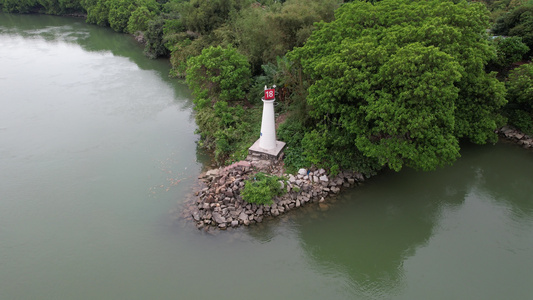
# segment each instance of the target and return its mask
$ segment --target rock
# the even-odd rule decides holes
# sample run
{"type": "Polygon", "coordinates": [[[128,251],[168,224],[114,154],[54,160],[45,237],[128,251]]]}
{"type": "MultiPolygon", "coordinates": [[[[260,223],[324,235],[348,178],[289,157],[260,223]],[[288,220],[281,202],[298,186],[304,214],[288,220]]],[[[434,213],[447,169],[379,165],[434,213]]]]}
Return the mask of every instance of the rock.
{"type": "Polygon", "coordinates": [[[313,182],[319,182],[319,177],[315,175],[313,177],[313,182]]]}
{"type": "Polygon", "coordinates": [[[299,169],[298,174],[303,176],[306,175],[307,175],[307,170],[302,168],[303,169],[299,169]]]}
{"type": "Polygon", "coordinates": [[[227,197],[231,197],[229,198],[233,197],[233,190],[231,188],[227,188],[224,192],[224,195],[227,197]]]}
{"type": "Polygon", "coordinates": [[[355,172],[357,173],[353,174],[355,175],[356,180],[362,182],[364,181],[364,177],[362,173],[355,172]]]}
{"type": "Polygon", "coordinates": [[[226,223],[220,223],[218,226],[219,229],[224,230],[226,229],[226,223]]]}
{"type": "Polygon", "coordinates": [[[301,205],[300,200],[296,200],[296,203],[295,205],[298,209],[301,205]]]}
{"type": "Polygon", "coordinates": [[[196,221],[200,221],[200,215],[198,211],[194,211],[192,214],[194,220],[196,221]]]}
{"type": "Polygon", "coordinates": [[[340,192],[340,188],[336,187],[331,187],[331,191],[334,193],[339,193],[340,192]]]}
{"type": "Polygon", "coordinates": [[[231,223],[232,228],[233,227],[237,227],[239,223],[237,220],[233,220],[231,223]]]}
{"type": "Polygon", "coordinates": [[[244,221],[248,220],[248,216],[245,212],[241,212],[239,215],[238,219],[244,221]]]}
{"type": "Polygon", "coordinates": [[[263,215],[263,209],[259,208],[256,212],[256,214],[260,216],[263,215]]]}
{"type": "Polygon", "coordinates": [[[243,223],[246,227],[247,226],[250,224],[250,221],[248,220],[244,220],[243,223]]]}
{"type": "Polygon", "coordinates": [[[226,219],[219,213],[218,212],[214,212],[212,216],[213,220],[217,223],[220,224],[224,224],[226,223],[226,219]]]}
{"type": "Polygon", "coordinates": [[[206,176],[217,176],[219,173],[219,169],[213,169],[211,170],[210,170],[206,172],[206,176]]]}
{"type": "Polygon", "coordinates": [[[279,213],[278,209],[274,208],[275,209],[271,209],[271,214],[276,217],[277,216],[279,216],[280,212],[279,213]]]}
{"type": "Polygon", "coordinates": [[[291,183],[295,183],[296,181],[296,179],[294,175],[290,174],[289,177],[289,182],[291,183]]]}
{"type": "Polygon", "coordinates": [[[325,175],[323,175],[319,177],[319,180],[322,182],[328,182],[329,180],[327,176],[325,175]]]}

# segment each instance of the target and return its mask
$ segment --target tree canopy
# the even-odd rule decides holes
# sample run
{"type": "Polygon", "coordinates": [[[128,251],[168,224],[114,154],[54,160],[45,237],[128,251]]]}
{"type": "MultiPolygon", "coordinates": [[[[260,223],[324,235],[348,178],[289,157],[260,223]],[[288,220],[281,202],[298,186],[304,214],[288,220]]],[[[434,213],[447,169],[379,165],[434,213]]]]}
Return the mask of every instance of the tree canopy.
{"type": "Polygon", "coordinates": [[[232,47],[225,48],[219,47],[210,47],[203,50],[201,55],[188,59],[188,64],[186,81],[193,91],[196,107],[201,108],[210,104],[214,105],[218,101],[234,101],[243,99],[248,88],[250,77],[250,66],[245,57],[232,47]]]}
{"type": "MultiPolygon", "coordinates": [[[[381,164],[397,170],[405,166],[427,170],[453,162],[459,155],[459,138],[466,137],[479,144],[496,138],[494,130],[501,120],[498,109],[505,104],[503,84],[499,83],[493,74],[487,74],[483,68],[495,53],[485,36],[485,31],[488,26],[488,13],[483,4],[434,0],[426,1],[398,0],[384,0],[373,4],[359,1],[343,4],[335,13],[335,20],[329,23],[321,22],[305,45],[292,51],[289,57],[299,61],[312,81],[309,91],[308,102],[313,108],[312,115],[319,123],[317,130],[306,137],[316,145],[334,145],[323,140],[330,140],[327,132],[332,132],[346,140],[340,142],[352,146],[353,151],[360,151],[367,157],[378,159],[381,164]]],[[[320,153],[328,153],[328,149],[317,149],[315,161],[321,160],[320,153]]]]}

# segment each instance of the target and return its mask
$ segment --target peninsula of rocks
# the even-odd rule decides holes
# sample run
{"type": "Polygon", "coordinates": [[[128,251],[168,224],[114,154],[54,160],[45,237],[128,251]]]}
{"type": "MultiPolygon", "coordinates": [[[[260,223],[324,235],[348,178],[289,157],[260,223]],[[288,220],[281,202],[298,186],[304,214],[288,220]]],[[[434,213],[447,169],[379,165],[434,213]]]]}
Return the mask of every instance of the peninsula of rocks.
{"type": "Polygon", "coordinates": [[[189,202],[183,212],[184,217],[195,222],[197,228],[206,230],[213,229],[224,229],[263,222],[263,220],[276,217],[303,206],[313,204],[325,211],[328,207],[327,201],[328,197],[339,193],[341,189],[359,184],[366,179],[361,173],[344,171],[333,177],[328,175],[324,169],[300,169],[297,174],[284,174],[283,159],[267,159],[252,155],[248,155],[247,159],[228,166],[210,170],[199,175],[200,189],[195,194],[194,201],[189,202]],[[272,205],[259,205],[247,203],[240,194],[245,185],[245,181],[258,172],[262,172],[279,176],[285,175],[286,181],[280,181],[280,187],[288,192],[282,196],[274,198],[272,205]]]}

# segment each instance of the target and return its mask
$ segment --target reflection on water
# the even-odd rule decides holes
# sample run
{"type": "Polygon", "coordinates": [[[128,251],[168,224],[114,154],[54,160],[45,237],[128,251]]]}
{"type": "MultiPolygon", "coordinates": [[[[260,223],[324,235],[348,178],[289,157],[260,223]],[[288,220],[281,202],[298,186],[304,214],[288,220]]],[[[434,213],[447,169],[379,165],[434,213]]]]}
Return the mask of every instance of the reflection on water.
{"type": "MultiPolygon", "coordinates": [[[[159,78],[164,80],[174,89],[175,97],[181,99],[191,99],[190,91],[186,88],[184,84],[177,84],[175,79],[168,78],[169,66],[169,61],[164,59],[152,60],[147,59],[142,53],[142,45],[136,42],[132,36],[125,34],[120,34],[115,32],[108,28],[86,25],[84,19],[72,17],[62,17],[42,15],[33,15],[29,19],[27,15],[9,14],[0,14],[0,33],[13,36],[37,39],[42,39],[50,43],[60,44],[65,42],[79,46],[85,51],[107,53],[117,56],[123,57],[134,62],[135,66],[143,70],[149,70],[157,74],[159,78]],[[160,68],[161,64],[167,66],[166,68],[160,68]]],[[[188,110],[192,109],[192,102],[189,102],[181,109],[188,110]]]]}
{"type": "MultiPolygon", "coordinates": [[[[474,272],[478,276],[484,273],[483,264],[492,265],[501,253],[509,250],[509,243],[522,244],[526,249],[533,250],[533,243],[527,239],[533,236],[529,231],[533,226],[533,187],[531,180],[533,173],[531,154],[521,149],[505,147],[504,145],[480,147],[466,145],[462,157],[454,166],[427,173],[404,170],[400,173],[384,173],[357,188],[342,194],[334,208],[315,219],[300,217],[298,227],[302,245],[313,263],[319,265],[323,272],[340,271],[351,278],[351,290],[362,298],[389,299],[394,298],[415,299],[404,294],[407,290],[412,293],[416,283],[406,274],[406,262],[417,261],[421,249],[431,248],[430,244],[436,240],[443,239],[451,232],[470,232],[462,237],[466,240],[455,240],[445,247],[455,248],[459,242],[468,245],[474,239],[493,238],[499,234],[514,236],[518,241],[497,242],[490,245],[501,249],[488,251],[475,243],[476,252],[474,256],[483,263],[474,272]],[[475,233],[449,224],[449,220],[456,218],[457,214],[463,215],[463,226],[477,226],[475,233]],[[478,222],[487,223],[477,228],[478,222]],[[524,164],[524,157],[530,159],[524,164]],[[496,228],[489,224],[497,224],[496,228]]],[[[431,284],[440,285],[458,270],[450,270],[449,274],[444,274],[431,284]]],[[[518,272],[522,271],[528,282],[533,283],[532,271],[522,268],[518,272]]],[[[514,294],[525,295],[533,289],[527,288],[514,294]]],[[[441,267],[451,262],[442,261],[435,267],[441,267]]],[[[498,299],[486,292],[489,299],[498,299]]],[[[483,286],[490,291],[495,287],[483,286]]],[[[506,267],[498,266],[503,273],[506,267]]],[[[451,296],[458,291],[448,291],[451,296]]],[[[533,253],[525,256],[533,259],[533,253]]],[[[455,267],[468,267],[461,264],[455,267]]]]}

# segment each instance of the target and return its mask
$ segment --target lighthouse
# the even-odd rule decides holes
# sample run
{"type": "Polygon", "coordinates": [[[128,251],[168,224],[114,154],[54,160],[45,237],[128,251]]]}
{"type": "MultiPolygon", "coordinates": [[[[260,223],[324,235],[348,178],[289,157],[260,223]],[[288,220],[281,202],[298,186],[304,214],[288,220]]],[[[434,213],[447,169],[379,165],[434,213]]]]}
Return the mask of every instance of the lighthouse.
{"type": "Polygon", "coordinates": [[[285,146],[285,142],[277,141],[276,139],[275,116],[274,108],[275,96],[275,90],[276,86],[275,85],[270,88],[264,87],[264,97],[262,98],[263,106],[261,129],[259,139],[249,149],[249,153],[255,156],[259,156],[277,159],[285,146]]]}
{"type": "Polygon", "coordinates": [[[275,85],[272,89],[268,89],[265,85],[265,91],[263,99],[263,110],[262,117],[261,130],[259,142],[259,146],[263,149],[267,150],[274,149],[276,146],[275,118],[274,112],[275,92],[275,85]]]}

